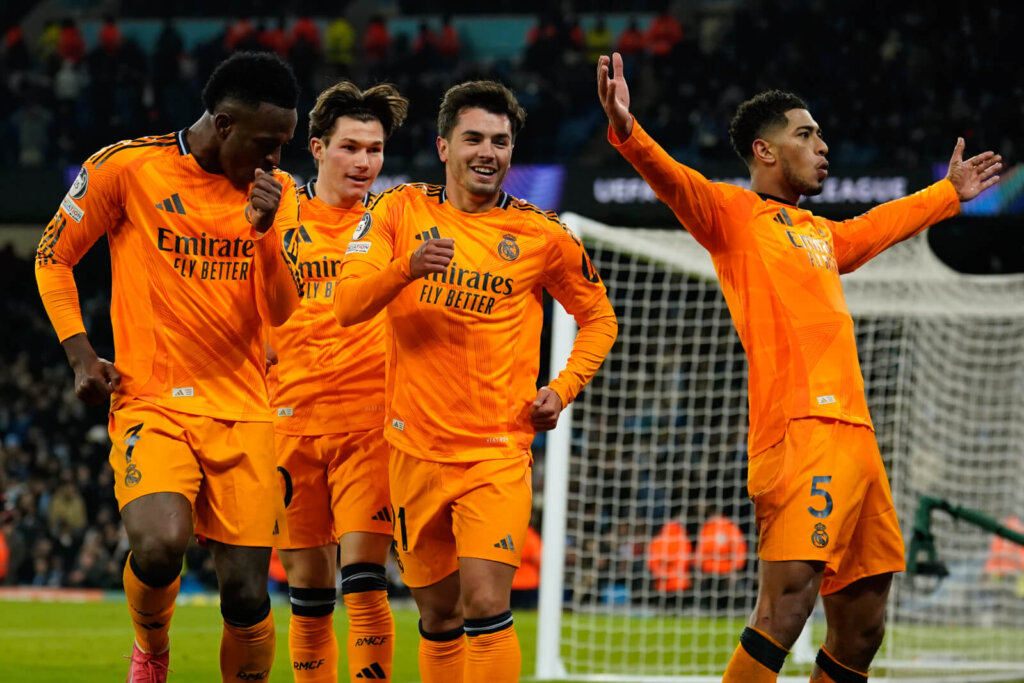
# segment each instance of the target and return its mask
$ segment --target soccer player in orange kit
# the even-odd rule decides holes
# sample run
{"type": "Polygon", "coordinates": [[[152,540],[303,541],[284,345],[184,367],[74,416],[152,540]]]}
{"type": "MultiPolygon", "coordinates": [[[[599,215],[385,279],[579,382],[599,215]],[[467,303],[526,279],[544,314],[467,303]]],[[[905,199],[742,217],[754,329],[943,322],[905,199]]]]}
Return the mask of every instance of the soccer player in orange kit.
{"type": "Polygon", "coordinates": [[[334,289],[349,240],[372,198],[370,189],[382,167],[385,142],[405,118],[409,104],[392,85],[381,84],[364,91],[344,80],[321,93],[310,115],[309,144],[319,175],[299,190],[301,229],[282,234],[286,249],[295,246],[306,293],[299,308],[284,325],[270,330],[270,343],[280,361],[270,372],[271,402],[276,411],[275,438],[279,469],[284,478],[289,539],[276,545],[288,576],[291,610],[289,646],[295,681],[337,681],[338,648],[333,625],[339,545],[343,596],[348,616],[348,663],[351,679],[391,680],[395,630],[388,599],[384,566],[391,546],[393,526],[388,485],[389,448],[384,436],[385,329],[383,313],[359,325],[341,329],[333,315],[334,289]]]}
{"type": "Polygon", "coordinates": [[[419,671],[424,683],[518,682],[522,659],[509,605],[512,579],[519,562],[531,510],[531,445],[535,432],[553,429],[561,411],[593,376],[614,342],[618,327],[603,284],[579,240],[554,215],[506,194],[501,188],[525,114],[510,90],[495,82],[477,81],[454,86],[445,95],[439,112],[437,148],[446,169],[446,185],[405,184],[381,194],[352,236],[335,300],[335,314],[344,326],[366,320],[386,306],[389,325],[386,436],[391,445],[390,479],[398,559],[420,611],[419,671]],[[567,367],[545,386],[537,389],[543,289],[547,289],[575,318],[580,327],[567,367]]]}
{"type": "Polygon", "coordinates": [[[759,596],[754,612],[726,669],[724,681],[741,683],[773,682],[821,592],[829,628],[812,674],[812,682],[866,682],[869,665],[883,638],[885,603],[894,572],[904,570],[904,546],[865,399],[851,318],[844,300],[839,275],[854,270],[891,245],[959,212],[961,205],[997,182],[1001,157],[989,151],[963,161],[964,140],[957,140],[945,179],[910,196],[884,204],[856,218],[838,222],[817,217],[796,205],[800,197],[818,194],[827,175],[826,146],[819,127],[799,97],[775,90],[758,95],[739,106],[730,130],[734,148],[750,169],[751,190],[712,181],[674,160],[650,138],[629,112],[629,94],[619,54],[600,57],[597,73],[599,98],[610,122],[609,139],[711,255],[735,325],[749,360],[750,422],[748,491],[753,499],[759,535],[759,596]]]}
{"type": "Polygon", "coordinates": [[[296,124],[297,83],[289,66],[274,55],[238,52],[215,69],[203,91],[204,113],[194,125],[177,133],[115,143],[89,158],[45,231],[36,255],[36,274],[42,299],[74,372],[76,395],[88,402],[110,401],[109,431],[116,492],[131,549],[124,571],[124,586],[136,636],[128,681],[166,681],[169,652],[168,630],[180,581],[183,554],[193,533],[207,539],[216,566],[224,621],[220,658],[222,680],[264,680],[270,675],[275,641],[267,581],[271,545],[283,512],[274,459],[272,421],[265,382],[263,325],[280,325],[299,304],[301,285],[293,255],[282,251],[279,233],[298,228],[298,205],[292,177],[275,168],[296,124]],[[117,364],[98,357],[85,334],[72,267],[104,233],[109,241],[112,264],[112,318],[117,364]]]}

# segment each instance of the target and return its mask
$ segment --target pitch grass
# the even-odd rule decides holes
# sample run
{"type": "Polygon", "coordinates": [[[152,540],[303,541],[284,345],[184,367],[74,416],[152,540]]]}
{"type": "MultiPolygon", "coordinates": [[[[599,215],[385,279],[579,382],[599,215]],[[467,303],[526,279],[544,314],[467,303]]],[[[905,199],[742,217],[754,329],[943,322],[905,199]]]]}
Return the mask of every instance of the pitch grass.
{"type": "MultiPolygon", "coordinates": [[[[132,638],[124,601],[88,603],[0,602],[0,683],[68,683],[124,680],[132,638]]],[[[219,609],[215,604],[180,604],[176,610],[172,630],[171,680],[179,683],[219,681],[218,656],[221,628],[219,609]]],[[[665,656],[667,643],[658,643],[658,635],[629,635],[627,624],[607,624],[615,634],[590,643],[591,652],[576,653],[590,659],[619,663],[625,658],[635,664],[642,660],[650,666],[665,656]],[[609,655],[610,640],[627,640],[626,654],[609,655]]],[[[418,639],[416,611],[410,606],[395,608],[397,639],[393,683],[415,683],[419,681],[415,645],[418,639]]],[[[722,669],[742,626],[742,620],[718,619],[701,630],[712,635],[706,643],[706,652],[712,653],[704,663],[722,669]]],[[[515,617],[522,650],[524,679],[533,678],[537,623],[537,612],[517,611],[515,617]]],[[[278,636],[275,662],[270,681],[288,683],[293,681],[288,667],[287,644],[288,613],[286,604],[277,604],[274,611],[278,636]]],[[[1024,638],[1024,634],[1012,634],[994,629],[971,629],[983,638],[1024,638]]],[[[783,674],[802,677],[809,673],[809,668],[788,662],[783,674]]],[[[335,621],[339,631],[345,628],[344,612],[339,609],[335,621]]],[[[340,671],[345,671],[344,643],[342,639],[340,671]]],[[[940,630],[933,627],[928,631],[937,636],[940,630]]],[[[822,637],[816,627],[815,639],[822,637]]],[[[878,668],[873,674],[884,674],[878,668]]]]}

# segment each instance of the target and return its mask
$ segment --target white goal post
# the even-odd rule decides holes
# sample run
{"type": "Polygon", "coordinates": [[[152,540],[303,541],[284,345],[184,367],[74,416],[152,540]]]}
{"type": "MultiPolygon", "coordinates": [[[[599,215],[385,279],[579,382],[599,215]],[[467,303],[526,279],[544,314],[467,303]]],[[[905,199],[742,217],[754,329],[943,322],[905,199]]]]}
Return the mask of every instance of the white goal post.
{"type": "MultiPolygon", "coordinates": [[[[604,365],[548,436],[542,474],[543,550],[537,654],[537,679],[609,681],[719,681],[756,596],[756,540],[746,488],[746,362],[707,253],[684,231],[608,227],[572,213],[562,218],[585,243],[619,317],[619,339],[604,365]],[[738,527],[748,543],[746,559],[723,570],[702,561],[700,534],[705,521],[723,515],[738,527]],[[650,541],[671,521],[693,545],[684,585],[663,581],[650,541]]],[[[934,257],[923,234],[890,249],[842,281],[856,329],[868,400],[908,548],[918,499],[927,495],[981,511],[999,521],[1024,514],[1024,275],[972,276],[955,273],[934,257]]],[[[993,535],[936,513],[932,526],[939,558],[950,572],[947,578],[900,575],[890,596],[887,637],[876,661],[872,680],[985,681],[1024,680],[1024,571],[996,571],[989,557],[993,535]]],[[[823,621],[819,616],[783,669],[781,680],[806,681],[810,658],[823,638],[823,621]]],[[[562,368],[576,332],[573,322],[556,303],[552,329],[552,369],[562,368]]]]}

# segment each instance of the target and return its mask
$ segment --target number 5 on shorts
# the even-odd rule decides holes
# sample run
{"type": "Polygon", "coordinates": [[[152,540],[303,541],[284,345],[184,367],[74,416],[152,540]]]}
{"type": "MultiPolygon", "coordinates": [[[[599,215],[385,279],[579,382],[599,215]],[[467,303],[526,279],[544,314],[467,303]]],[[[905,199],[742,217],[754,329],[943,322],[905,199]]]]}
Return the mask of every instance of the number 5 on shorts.
{"type": "Polygon", "coordinates": [[[813,476],[810,496],[823,496],[825,503],[823,509],[815,509],[814,506],[809,506],[808,510],[814,517],[821,518],[827,517],[831,514],[833,507],[833,500],[830,494],[825,489],[818,486],[830,483],[832,476],[813,476]]]}

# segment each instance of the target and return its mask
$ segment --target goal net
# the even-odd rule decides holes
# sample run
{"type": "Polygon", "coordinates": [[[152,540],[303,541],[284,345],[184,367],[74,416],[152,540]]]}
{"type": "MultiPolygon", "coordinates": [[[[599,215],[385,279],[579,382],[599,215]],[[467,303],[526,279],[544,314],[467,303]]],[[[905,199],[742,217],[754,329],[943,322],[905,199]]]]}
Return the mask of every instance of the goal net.
{"type": "MultiPolygon", "coordinates": [[[[562,218],[585,243],[619,317],[619,337],[604,366],[548,437],[543,489],[544,534],[537,672],[539,679],[626,681],[718,681],[756,598],[756,534],[746,488],[747,375],[745,358],[707,254],[685,231],[614,228],[569,213],[562,218]],[[689,562],[675,559],[689,542],[689,562]]],[[[1002,522],[1024,515],[1024,276],[968,276],[953,272],[934,257],[924,235],[895,246],[843,280],[856,332],[869,403],[908,548],[918,499],[926,495],[978,510],[1002,522]]],[[[899,575],[890,596],[886,639],[877,657],[872,679],[973,681],[1024,680],[1024,549],[1007,542],[993,549],[994,535],[936,513],[932,525],[939,558],[950,572],[947,577],[899,575]]],[[[781,673],[802,682],[825,632],[820,613],[781,673]]],[[[555,305],[552,363],[560,368],[576,331],[570,319],[555,305]]]]}

